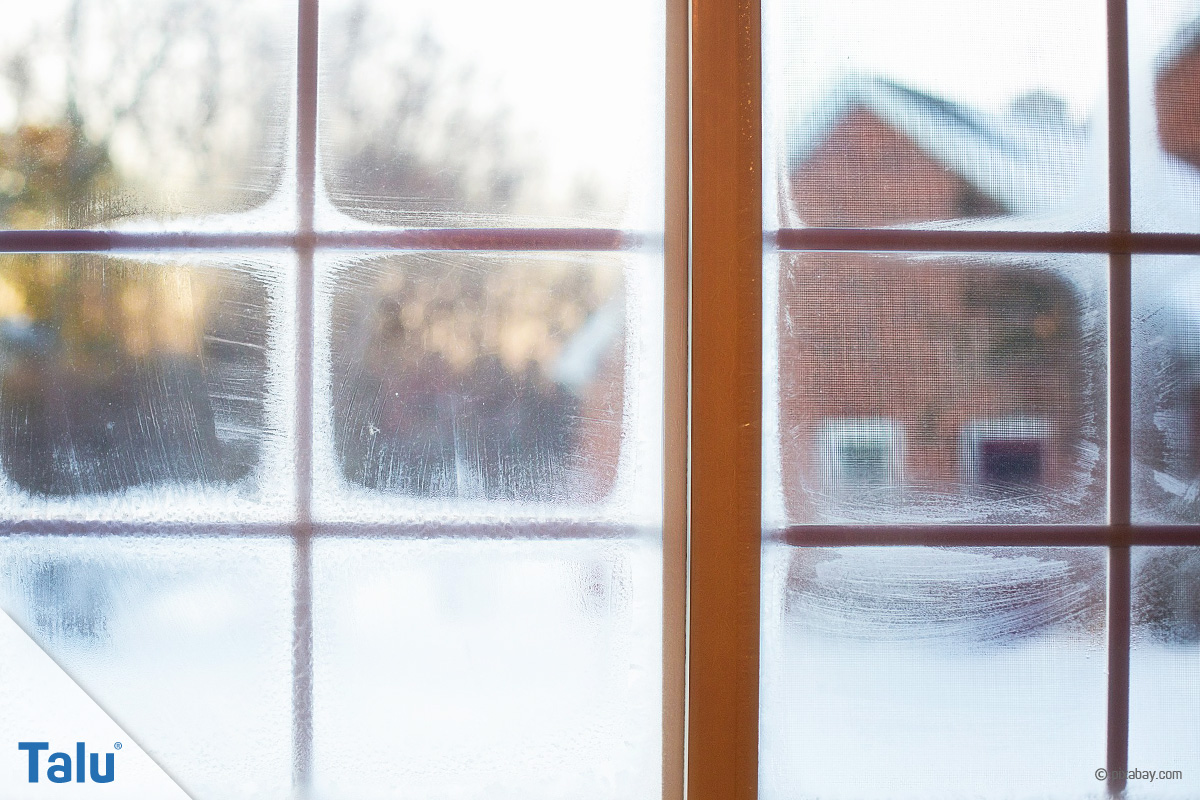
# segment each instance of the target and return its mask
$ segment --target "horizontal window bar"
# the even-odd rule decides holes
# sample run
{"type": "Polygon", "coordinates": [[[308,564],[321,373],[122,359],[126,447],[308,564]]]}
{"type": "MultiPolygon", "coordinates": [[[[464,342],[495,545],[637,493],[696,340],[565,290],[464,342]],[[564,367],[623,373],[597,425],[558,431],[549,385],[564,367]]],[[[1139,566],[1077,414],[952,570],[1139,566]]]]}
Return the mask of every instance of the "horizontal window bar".
{"type": "MultiPolygon", "coordinates": [[[[310,527],[312,536],[338,536],[358,538],[533,540],[634,539],[660,536],[660,528],[608,522],[562,521],[527,521],[516,519],[508,523],[415,521],[373,523],[357,522],[313,522],[310,527]]],[[[211,522],[99,521],[48,519],[0,522],[0,537],[18,535],[125,536],[293,536],[292,522],[211,522]]]]}
{"type": "Polygon", "coordinates": [[[612,229],[572,228],[495,228],[491,229],[406,229],[402,230],[317,232],[310,234],[279,232],[138,232],[73,230],[51,231],[0,231],[0,253],[79,252],[128,252],[174,250],[317,248],[367,250],[558,251],[621,251],[659,245],[660,237],[653,234],[612,229]]]}
{"type": "Polygon", "coordinates": [[[1169,233],[1061,232],[894,229],[815,228],[784,229],[764,233],[764,246],[782,251],[939,252],[1101,253],[1200,254],[1200,234],[1169,233]]]}
{"type": "Polygon", "coordinates": [[[1200,546],[1200,526],[1135,525],[1125,528],[1101,525],[935,525],[860,526],[840,525],[797,525],[763,533],[766,540],[807,547],[877,546],[944,546],[948,547],[1043,546],[1200,546]]]}
{"type": "MultiPolygon", "coordinates": [[[[1127,528],[1101,525],[797,525],[764,533],[764,540],[805,547],[890,546],[943,546],[966,547],[1017,546],[1200,546],[1200,526],[1133,525],[1127,528]]],[[[506,523],[484,522],[441,522],[434,520],[370,523],[364,522],[313,522],[313,536],[342,536],[356,538],[399,538],[524,540],[633,539],[658,536],[659,528],[609,522],[516,520],[506,523]]],[[[293,536],[289,522],[211,522],[95,521],[50,519],[0,522],[0,535],[186,536],[293,536]]]]}

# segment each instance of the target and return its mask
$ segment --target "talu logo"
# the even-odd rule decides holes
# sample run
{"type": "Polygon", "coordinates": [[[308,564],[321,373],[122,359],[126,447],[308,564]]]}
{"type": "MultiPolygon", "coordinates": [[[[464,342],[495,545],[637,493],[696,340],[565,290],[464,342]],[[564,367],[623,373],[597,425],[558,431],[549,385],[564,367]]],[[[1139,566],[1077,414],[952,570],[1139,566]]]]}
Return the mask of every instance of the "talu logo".
{"type": "MultiPolygon", "coordinates": [[[[76,742],[74,762],[68,753],[58,752],[51,754],[47,760],[46,778],[52,783],[66,783],[74,780],[79,783],[86,783],[85,766],[86,746],[84,742],[76,742]]],[[[37,784],[40,778],[39,757],[41,752],[49,750],[49,742],[18,742],[18,749],[28,753],[28,782],[37,784]]],[[[99,753],[90,753],[90,777],[93,782],[100,783],[113,782],[115,775],[115,756],[112,752],[104,754],[105,762],[104,772],[99,771],[99,753]]],[[[121,743],[115,743],[114,747],[121,750],[121,743]]]]}

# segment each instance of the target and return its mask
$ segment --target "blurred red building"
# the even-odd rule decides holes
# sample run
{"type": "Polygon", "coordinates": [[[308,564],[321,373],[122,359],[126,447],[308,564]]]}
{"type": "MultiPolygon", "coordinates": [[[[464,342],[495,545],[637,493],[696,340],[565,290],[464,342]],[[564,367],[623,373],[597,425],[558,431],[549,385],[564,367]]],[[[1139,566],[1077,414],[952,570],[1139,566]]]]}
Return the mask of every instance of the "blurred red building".
{"type": "MultiPolygon", "coordinates": [[[[1088,479],[1079,474],[1080,450],[1102,433],[1103,394],[1087,361],[1086,299],[1061,266],[1041,258],[941,256],[933,258],[872,254],[781,253],[778,312],[780,460],[787,517],[808,522],[853,504],[934,503],[956,496],[1023,496],[1035,507],[1060,488],[1088,479]]],[[[1021,98],[1002,114],[987,114],[882,79],[857,78],[844,82],[793,135],[783,215],[790,225],[875,227],[995,218],[985,224],[1003,229],[1018,215],[1035,215],[1063,205],[1078,188],[1087,132],[1069,119],[1063,103],[1041,93],[1021,98]]],[[[978,502],[957,507],[988,508],[978,502]]]]}

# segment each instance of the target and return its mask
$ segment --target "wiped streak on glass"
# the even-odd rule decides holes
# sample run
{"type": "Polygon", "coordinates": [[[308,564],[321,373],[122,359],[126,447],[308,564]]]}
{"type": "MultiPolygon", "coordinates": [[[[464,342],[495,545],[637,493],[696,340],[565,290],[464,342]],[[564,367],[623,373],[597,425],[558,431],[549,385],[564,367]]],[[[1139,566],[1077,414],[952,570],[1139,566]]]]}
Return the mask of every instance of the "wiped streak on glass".
{"type": "Polygon", "coordinates": [[[1133,620],[1130,674],[1130,721],[1129,768],[1182,771],[1179,779],[1129,781],[1129,791],[1132,798],[1193,798],[1200,787],[1200,731],[1194,723],[1200,715],[1200,548],[1135,548],[1133,558],[1133,620]]]}
{"type": "Polygon", "coordinates": [[[576,253],[411,253],[391,255],[327,255],[319,269],[318,358],[329,365],[317,383],[317,464],[320,519],[478,518],[496,521],[588,518],[641,526],[661,513],[661,303],[662,280],[654,256],[576,253]]]}
{"type": "Polygon", "coordinates": [[[1105,552],[1098,548],[1025,549],[867,548],[825,549],[767,545],[763,551],[760,792],[764,800],[793,797],[910,799],[1092,797],[1104,789],[1093,773],[1104,762],[1105,676],[1105,552]]]}
{"type": "Polygon", "coordinates": [[[0,257],[0,462],[7,515],[103,518],[110,513],[159,516],[223,515],[222,509],[202,510],[205,496],[224,496],[235,505],[291,492],[276,472],[281,456],[280,409],[288,404],[272,354],[281,347],[272,324],[284,286],[273,260],[219,258],[200,255],[139,260],[70,254],[0,257]],[[162,508],[151,499],[164,489],[173,496],[196,496],[178,507],[162,508]]]}
{"type": "Polygon", "coordinates": [[[616,471],[624,389],[624,304],[620,261],[609,258],[498,259],[494,257],[440,255],[373,259],[345,268],[335,289],[332,350],[335,442],[342,471],[348,481],[369,488],[413,496],[482,499],[597,501],[611,490],[616,471]]]}

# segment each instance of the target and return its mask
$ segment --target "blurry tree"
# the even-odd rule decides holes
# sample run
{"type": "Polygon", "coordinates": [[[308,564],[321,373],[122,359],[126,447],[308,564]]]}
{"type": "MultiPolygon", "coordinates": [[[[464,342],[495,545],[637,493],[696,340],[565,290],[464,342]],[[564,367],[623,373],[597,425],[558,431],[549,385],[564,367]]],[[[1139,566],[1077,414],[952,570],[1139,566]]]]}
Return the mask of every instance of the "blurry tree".
{"type": "MultiPolygon", "coordinates": [[[[0,454],[7,476],[28,491],[47,494],[87,494],[158,482],[230,482],[248,473],[255,463],[264,402],[267,287],[248,272],[195,268],[180,262],[145,264],[98,255],[9,255],[0,260],[0,454]]],[[[249,208],[271,196],[281,180],[286,147],[283,134],[292,42],[268,25],[247,23],[247,8],[230,3],[224,10],[204,3],[71,0],[37,20],[34,9],[18,40],[7,42],[0,96],[12,112],[11,128],[0,133],[0,225],[11,228],[82,227],[133,215],[200,214],[249,208]]]]}
{"type": "MultiPolygon", "coordinates": [[[[392,259],[351,260],[334,286],[332,368],[335,445],[343,476],[360,485],[409,495],[479,499],[597,500],[608,491],[615,467],[582,452],[589,381],[566,385],[556,365],[571,341],[600,310],[622,301],[621,270],[613,260],[529,258],[516,253],[504,256],[411,255],[392,259]]],[[[516,140],[514,120],[471,64],[457,60],[430,31],[377,3],[362,1],[336,6],[323,34],[323,164],[329,197],[342,213],[377,223],[422,226],[490,226],[503,214],[523,215],[523,194],[538,165],[516,140]]],[[[616,375],[624,372],[620,324],[596,345],[621,359],[616,375]]],[[[618,438],[622,407],[610,401],[599,423],[618,438]]],[[[597,357],[591,381],[594,385],[604,357],[597,357]]]]}
{"type": "MultiPolygon", "coordinates": [[[[293,16],[273,3],[224,1],[65,0],[21,33],[23,40],[0,52],[0,97],[12,111],[13,125],[0,134],[0,225],[12,228],[86,227],[119,219],[164,219],[252,209],[286,186],[294,48],[293,16]]],[[[248,274],[66,255],[0,258],[1,457],[11,478],[29,490],[54,494],[88,493],[162,481],[232,482],[253,469],[265,398],[267,287],[248,274]]],[[[481,476],[489,495],[528,494],[512,465],[524,459],[556,462],[571,450],[577,396],[554,380],[552,357],[617,288],[594,294],[590,278],[574,269],[513,263],[506,279],[468,268],[401,287],[387,270],[343,285],[341,308],[358,309],[374,322],[335,325],[335,350],[363,369],[338,376],[356,398],[374,396],[419,364],[445,363],[449,377],[432,396],[427,384],[403,406],[418,410],[361,449],[351,441],[359,425],[376,428],[380,410],[355,406],[338,424],[347,476],[377,487],[438,494],[421,442],[454,426],[446,409],[474,409],[479,470],[506,470],[507,478],[481,476]],[[389,483],[398,459],[424,478],[389,483]],[[405,308],[404,336],[394,336],[394,309],[405,308]],[[438,288],[431,296],[411,294],[417,283],[438,288]],[[490,311],[495,319],[484,342],[481,324],[490,311]]],[[[534,161],[519,155],[508,116],[467,63],[457,63],[426,28],[403,33],[393,12],[361,1],[330,12],[323,21],[322,154],[325,186],[343,211],[387,222],[457,221],[513,203],[534,161]]],[[[439,470],[458,442],[439,442],[439,470]]]]}
{"type": "Polygon", "coordinates": [[[508,110],[494,100],[473,64],[457,62],[427,28],[399,29],[407,20],[382,12],[380,4],[360,0],[337,13],[326,27],[323,67],[322,115],[327,188],[340,210],[353,216],[394,224],[462,225],[464,220],[478,222],[477,213],[503,208],[516,201],[522,184],[534,168],[534,160],[521,154],[508,110]]]}

